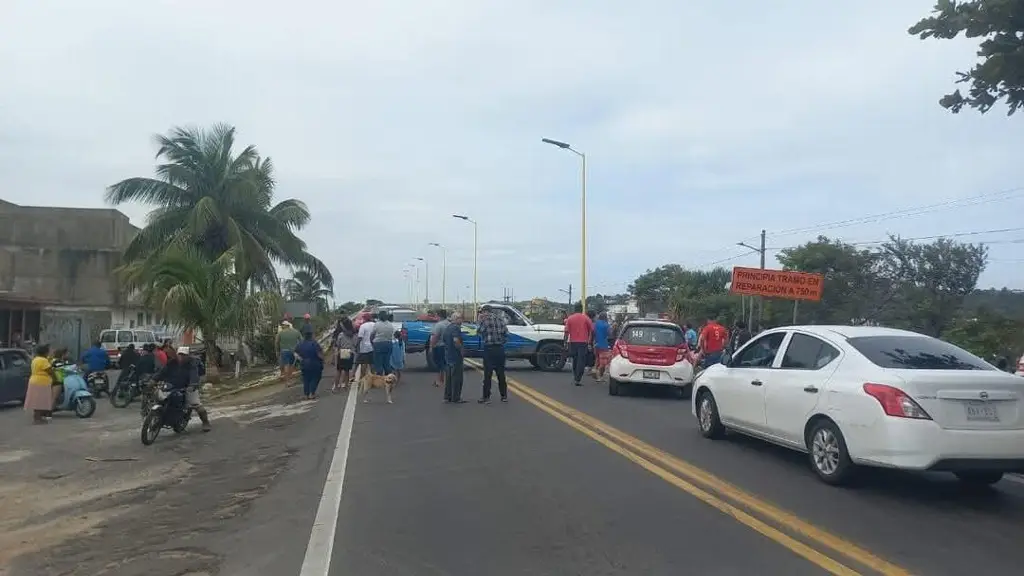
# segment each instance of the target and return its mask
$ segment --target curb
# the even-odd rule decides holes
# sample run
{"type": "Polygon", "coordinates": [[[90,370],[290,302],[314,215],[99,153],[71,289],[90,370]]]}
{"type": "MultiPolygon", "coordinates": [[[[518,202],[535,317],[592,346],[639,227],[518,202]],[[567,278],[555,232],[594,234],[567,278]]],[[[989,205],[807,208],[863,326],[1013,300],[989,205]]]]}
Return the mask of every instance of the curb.
{"type": "MultiPolygon", "coordinates": [[[[234,396],[247,391],[261,389],[276,384],[281,384],[285,383],[276,372],[272,371],[271,373],[258,379],[249,385],[238,388],[210,396],[207,401],[213,402],[220,399],[234,396]]],[[[317,340],[322,346],[325,345],[328,339],[326,334],[317,340]]]]}

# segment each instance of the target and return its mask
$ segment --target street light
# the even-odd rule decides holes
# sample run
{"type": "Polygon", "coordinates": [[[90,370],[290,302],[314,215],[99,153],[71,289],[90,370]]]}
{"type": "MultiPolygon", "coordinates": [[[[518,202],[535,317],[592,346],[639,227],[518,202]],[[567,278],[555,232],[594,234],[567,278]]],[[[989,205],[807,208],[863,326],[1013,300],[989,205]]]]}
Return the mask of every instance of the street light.
{"type": "Polygon", "coordinates": [[[418,308],[419,302],[419,295],[418,290],[420,281],[419,274],[419,264],[415,260],[408,265],[415,270],[415,276],[413,294],[413,303],[416,308],[418,308]]]}
{"type": "Polygon", "coordinates": [[[423,257],[416,257],[415,260],[420,261],[424,263],[425,275],[425,293],[424,302],[429,306],[429,263],[427,259],[423,257]]]}
{"type": "Polygon", "coordinates": [[[575,154],[580,158],[582,163],[581,172],[581,284],[580,288],[581,296],[581,301],[584,314],[586,311],[586,299],[587,295],[586,284],[586,274],[587,270],[586,263],[587,252],[586,211],[586,155],[575,149],[567,143],[547,138],[542,138],[543,143],[549,144],[571,152],[575,154]]]}
{"type": "Polygon", "coordinates": [[[453,217],[473,224],[474,232],[474,254],[473,258],[474,262],[473,270],[473,301],[474,305],[473,312],[475,320],[475,317],[478,306],[478,228],[477,222],[468,216],[453,214],[453,217]]]}
{"type": "Polygon", "coordinates": [[[441,307],[446,308],[446,251],[447,253],[446,247],[439,243],[435,242],[432,242],[428,245],[440,248],[442,251],[442,300],[441,307]]]}

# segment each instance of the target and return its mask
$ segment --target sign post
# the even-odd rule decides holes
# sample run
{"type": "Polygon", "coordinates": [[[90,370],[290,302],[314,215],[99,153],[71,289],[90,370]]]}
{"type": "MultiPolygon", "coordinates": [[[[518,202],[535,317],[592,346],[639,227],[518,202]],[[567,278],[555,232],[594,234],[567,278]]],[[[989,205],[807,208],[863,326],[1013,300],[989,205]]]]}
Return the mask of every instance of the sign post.
{"type": "Polygon", "coordinates": [[[820,274],[791,271],[738,267],[734,267],[731,281],[729,285],[729,291],[734,294],[788,299],[794,301],[793,318],[793,323],[796,324],[798,305],[798,301],[820,301],[822,296],[824,280],[824,276],[820,274]]]}

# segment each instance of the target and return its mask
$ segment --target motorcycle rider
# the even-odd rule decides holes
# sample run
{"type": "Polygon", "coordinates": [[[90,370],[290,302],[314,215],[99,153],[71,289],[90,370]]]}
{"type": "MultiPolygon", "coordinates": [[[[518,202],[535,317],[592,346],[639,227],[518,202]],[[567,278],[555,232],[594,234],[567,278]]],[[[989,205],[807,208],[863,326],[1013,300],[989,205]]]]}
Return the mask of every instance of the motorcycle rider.
{"type": "Polygon", "coordinates": [[[170,385],[173,389],[184,390],[188,404],[198,415],[202,423],[202,429],[205,433],[211,430],[211,426],[207,412],[202,405],[199,389],[199,372],[197,360],[191,356],[189,346],[179,346],[175,356],[170,358],[167,363],[153,379],[155,384],[164,382],[170,385]]]}
{"type": "Polygon", "coordinates": [[[83,377],[87,378],[92,373],[105,371],[108,363],[108,355],[106,351],[102,346],[101,341],[96,341],[83,353],[82,362],[85,366],[83,377]]]}

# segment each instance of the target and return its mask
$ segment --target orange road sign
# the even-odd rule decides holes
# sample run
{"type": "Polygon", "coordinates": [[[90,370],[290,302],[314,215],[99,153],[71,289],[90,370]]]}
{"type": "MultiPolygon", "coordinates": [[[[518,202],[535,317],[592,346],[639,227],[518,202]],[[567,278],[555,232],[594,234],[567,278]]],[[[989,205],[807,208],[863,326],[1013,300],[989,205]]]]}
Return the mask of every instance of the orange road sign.
{"type": "Polygon", "coordinates": [[[737,267],[733,267],[730,291],[735,294],[781,298],[795,300],[820,301],[822,294],[824,277],[820,274],[790,271],[737,267]]]}

